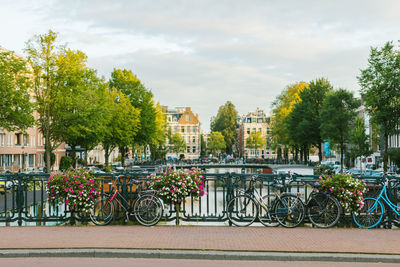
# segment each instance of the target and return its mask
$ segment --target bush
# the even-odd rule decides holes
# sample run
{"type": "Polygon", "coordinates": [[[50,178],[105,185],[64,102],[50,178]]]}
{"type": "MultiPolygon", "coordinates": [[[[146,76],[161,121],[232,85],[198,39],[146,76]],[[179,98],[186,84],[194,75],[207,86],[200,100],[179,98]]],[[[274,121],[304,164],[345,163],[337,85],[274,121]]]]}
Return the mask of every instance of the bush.
{"type": "Polygon", "coordinates": [[[68,168],[72,166],[73,162],[72,158],[71,158],[67,156],[63,156],[62,158],[61,156],[60,165],[60,170],[64,171],[68,169],[68,168]]]}
{"type": "Polygon", "coordinates": [[[319,183],[320,185],[320,191],[332,193],[339,201],[343,207],[351,212],[355,212],[362,208],[364,204],[364,195],[367,191],[366,184],[365,182],[361,180],[356,178],[352,178],[351,175],[341,174],[337,174],[330,176],[326,176],[320,177],[319,183]]]}
{"type": "Polygon", "coordinates": [[[63,173],[56,173],[51,175],[47,183],[48,202],[52,203],[59,202],[67,204],[69,208],[69,210],[78,212],[82,211],[86,212],[90,212],[90,210],[93,206],[95,200],[101,191],[100,183],[94,179],[93,174],[89,169],[75,169],[71,167],[63,173]]]}
{"type": "Polygon", "coordinates": [[[180,203],[188,196],[193,196],[198,199],[205,194],[204,189],[204,183],[202,180],[204,173],[193,167],[191,170],[175,170],[170,168],[164,173],[158,176],[155,174],[151,174],[148,178],[147,184],[150,189],[156,190],[157,194],[167,203],[175,204],[180,203]]]}

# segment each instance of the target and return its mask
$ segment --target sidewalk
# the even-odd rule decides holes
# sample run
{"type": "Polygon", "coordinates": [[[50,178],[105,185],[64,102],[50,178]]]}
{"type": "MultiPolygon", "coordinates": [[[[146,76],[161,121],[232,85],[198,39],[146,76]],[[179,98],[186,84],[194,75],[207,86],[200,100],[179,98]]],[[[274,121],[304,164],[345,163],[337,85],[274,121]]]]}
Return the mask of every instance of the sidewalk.
{"type": "Polygon", "coordinates": [[[159,226],[152,227],[134,226],[107,226],[103,227],[89,226],[72,227],[68,226],[48,227],[0,227],[0,257],[22,257],[43,256],[49,253],[60,253],[90,257],[109,257],[113,256],[136,257],[217,258],[229,258],[235,255],[242,258],[249,257],[255,259],[273,255],[285,257],[314,255],[324,256],[338,261],[341,256],[344,261],[376,260],[389,258],[391,262],[400,262],[400,230],[382,229],[367,230],[361,229],[326,229],[300,228],[288,229],[280,227],[273,228],[259,227],[251,227],[241,228],[237,227],[159,226]]]}

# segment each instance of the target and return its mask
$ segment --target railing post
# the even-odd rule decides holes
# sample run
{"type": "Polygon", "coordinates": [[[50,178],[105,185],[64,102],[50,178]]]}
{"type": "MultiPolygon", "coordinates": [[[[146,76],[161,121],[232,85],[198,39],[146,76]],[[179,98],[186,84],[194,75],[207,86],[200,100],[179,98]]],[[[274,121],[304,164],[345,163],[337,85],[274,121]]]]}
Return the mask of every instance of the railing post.
{"type": "MultiPolygon", "coordinates": [[[[226,201],[226,205],[228,204],[231,199],[233,199],[234,195],[233,181],[233,177],[231,173],[227,173],[227,188],[226,201]]],[[[229,226],[232,226],[232,224],[230,220],[229,222],[229,226]]],[[[225,209],[227,213],[230,212],[229,210],[225,209]]]]}
{"type": "Polygon", "coordinates": [[[17,187],[16,202],[17,209],[18,213],[18,218],[17,223],[18,221],[18,226],[22,226],[22,216],[24,200],[24,191],[25,185],[22,183],[24,182],[21,175],[23,174],[18,174],[16,178],[17,178],[18,183],[17,187]]]}

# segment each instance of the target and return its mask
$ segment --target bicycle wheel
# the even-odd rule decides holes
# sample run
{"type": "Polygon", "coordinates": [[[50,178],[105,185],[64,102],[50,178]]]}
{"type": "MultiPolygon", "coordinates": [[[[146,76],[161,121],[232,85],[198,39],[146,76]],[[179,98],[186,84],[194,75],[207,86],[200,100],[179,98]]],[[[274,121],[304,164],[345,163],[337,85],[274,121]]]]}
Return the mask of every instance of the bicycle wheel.
{"type": "Polygon", "coordinates": [[[145,195],[141,196],[135,201],[134,208],[134,212],[136,220],[141,224],[145,226],[151,226],[157,224],[161,219],[163,212],[163,205],[161,200],[157,196],[149,194],[150,195],[145,195]]]}
{"type": "Polygon", "coordinates": [[[364,205],[357,213],[353,213],[353,219],[357,226],[361,227],[362,228],[367,228],[367,229],[375,227],[380,223],[383,217],[384,211],[384,207],[380,201],[379,201],[375,198],[370,197],[366,197],[364,200],[364,205]]]}
{"type": "Polygon", "coordinates": [[[302,201],[298,196],[289,194],[285,194],[279,199],[277,199],[275,207],[275,215],[279,223],[283,226],[289,228],[293,228],[301,224],[304,219],[305,215],[305,207],[302,201]]]}
{"type": "Polygon", "coordinates": [[[276,197],[275,195],[266,195],[262,197],[263,204],[260,206],[259,215],[259,219],[261,223],[265,226],[271,227],[275,227],[279,225],[279,223],[277,220],[273,211],[275,201],[276,197]]]}
{"type": "Polygon", "coordinates": [[[316,193],[311,196],[310,200],[307,204],[307,214],[309,219],[313,225],[319,228],[329,228],[334,226],[338,221],[340,217],[341,213],[341,207],[339,201],[334,197],[328,194],[323,193],[319,192],[321,193],[316,193]]]}
{"type": "Polygon", "coordinates": [[[96,200],[92,209],[91,210],[90,214],[90,218],[93,223],[97,225],[105,225],[109,224],[112,220],[114,216],[114,203],[106,196],[102,196],[96,200]]]}
{"type": "Polygon", "coordinates": [[[253,223],[257,217],[258,211],[258,207],[253,199],[246,195],[241,195],[235,197],[228,202],[227,207],[227,217],[231,223],[237,226],[247,226],[253,223]]]}

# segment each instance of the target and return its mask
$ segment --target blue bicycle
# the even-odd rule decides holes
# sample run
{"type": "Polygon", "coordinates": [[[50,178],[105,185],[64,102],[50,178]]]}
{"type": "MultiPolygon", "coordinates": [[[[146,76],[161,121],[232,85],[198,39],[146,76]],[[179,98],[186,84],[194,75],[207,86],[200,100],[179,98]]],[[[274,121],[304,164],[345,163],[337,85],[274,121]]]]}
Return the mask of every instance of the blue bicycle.
{"type": "Polygon", "coordinates": [[[384,207],[384,203],[386,203],[388,207],[392,209],[394,213],[395,221],[400,224],[400,207],[393,203],[389,198],[387,192],[387,187],[390,180],[386,177],[381,190],[379,194],[376,198],[372,197],[366,197],[364,200],[364,205],[357,213],[353,213],[353,219],[356,224],[360,227],[369,229],[378,226],[381,222],[385,211],[384,207]]]}

